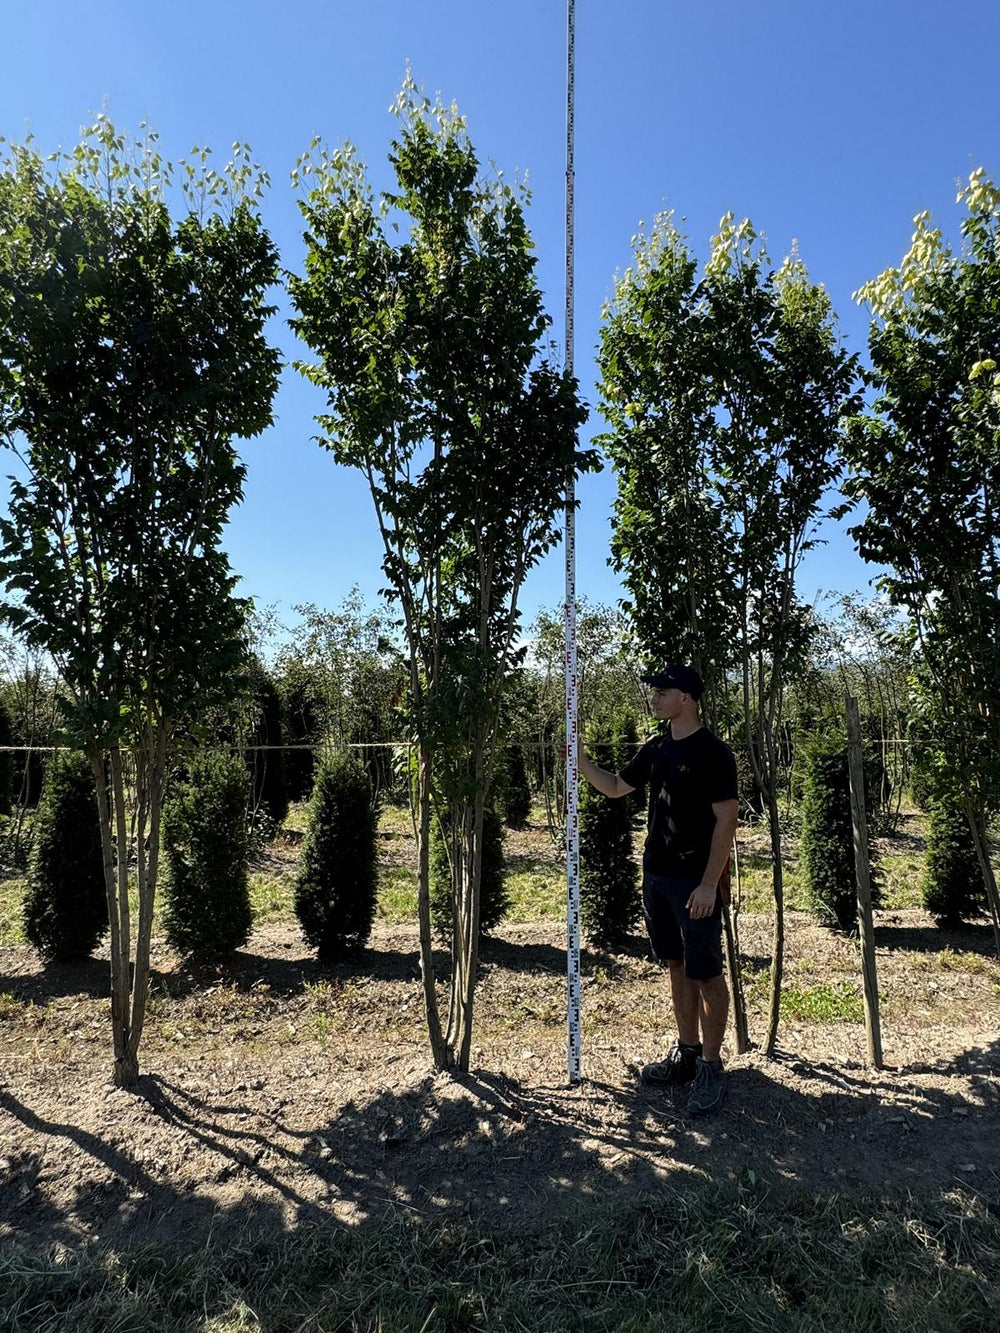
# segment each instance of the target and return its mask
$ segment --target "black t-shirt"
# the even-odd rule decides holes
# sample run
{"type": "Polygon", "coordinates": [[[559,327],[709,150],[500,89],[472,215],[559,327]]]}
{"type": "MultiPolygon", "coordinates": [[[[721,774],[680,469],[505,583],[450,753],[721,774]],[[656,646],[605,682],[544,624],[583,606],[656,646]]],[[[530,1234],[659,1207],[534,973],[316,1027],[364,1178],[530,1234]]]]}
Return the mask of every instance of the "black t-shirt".
{"type": "Polygon", "coordinates": [[[689,876],[700,879],[706,867],[716,820],[712,804],[738,798],[736,762],[728,746],[703,726],[680,741],[667,734],[651,738],[620,771],[621,780],[636,789],[649,785],[648,829],[643,859],[643,869],[662,876],[689,876]]]}

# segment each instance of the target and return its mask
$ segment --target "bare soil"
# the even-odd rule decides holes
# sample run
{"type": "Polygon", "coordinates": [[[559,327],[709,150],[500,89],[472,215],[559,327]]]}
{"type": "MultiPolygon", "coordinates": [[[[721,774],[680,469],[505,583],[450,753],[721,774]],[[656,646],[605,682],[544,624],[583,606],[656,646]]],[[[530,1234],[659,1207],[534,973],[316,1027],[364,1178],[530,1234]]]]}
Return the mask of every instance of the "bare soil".
{"type": "MultiPolygon", "coordinates": [[[[517,1226],[585,1210],[593,1199],[743,1177],[820,1193],[903,1195],[962,1188],[1000,1206],[1000,976],[987,927],[942,933],[918,910],[879,913],[877,935],[886,1068],[868,1068],[863,1024],[792,1017],[782,1024],[776,1058],[728,1053],[728,1100],[720,1114],[695,1122],[684,1114],[684,1094],[650,1090],[636,1083],[634,1062],[663,1056],[672,1038],[667,980],[638,938],[629,953],[584,955],[584,1082],[571,1088],[566,1077],[564,938],[558,924],[507,925],[483,950],[473,1069],[467,1074],[433,1073],[424,1032],[414,927],[379,923],[365,952],[350,964],[323,968],[307,951],[293,923],[261,927],[225,972],[192,975],[161,944],[154,954],[154,988],[141,1057],[144,1074],[133,1091],[111,1087],[107,960],[76,968],[43,967],[27,946],[0,954],[0,1237],[73,1247],[91,1238],[117,1242],[176,1239],[192,1245],[249,1222],[286,1227],[309,1217],[359,1222],[390,1204],[427,1218],[517,1226]]],[[[856,945],[792,912],[788,921],[786,984],[800,997],[825,984],[855,996],[861,975],[856,945]]],[[[741,927],[751,1002],[752,1035],[762,1035],[771,922],[744,914],[741,927]]]]}

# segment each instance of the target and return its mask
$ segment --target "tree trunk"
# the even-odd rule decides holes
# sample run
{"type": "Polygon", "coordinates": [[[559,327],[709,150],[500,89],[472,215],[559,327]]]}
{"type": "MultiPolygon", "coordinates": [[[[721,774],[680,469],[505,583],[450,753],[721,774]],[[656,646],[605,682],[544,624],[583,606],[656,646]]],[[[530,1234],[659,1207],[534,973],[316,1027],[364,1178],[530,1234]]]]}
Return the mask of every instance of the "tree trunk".
{"type": "Polygon", "coordinates": [[[119,877],[115,844],[112,832],[114,813],[107,786],[104,752],[98,750],[90,755],[97,790],[98,808],[109,921],[111,977],[111,1015],[114,1059],[112,1075],[115,1086],[130,1086],[138,1077],[137,1059],[128,1049],[130,963],[127,913],[123,929],[120,907],[119,877]]]}
{"type": "Polygon", "coordinates": [[[774,1052],[780,1015],[781,986],[783,977],[784,925],[783,900],[783,871],[781,855],[781,837],[777,800],[773,792],[768,792],[767,799],[773,868],[774,921],[772,943],[772,957],[768,1023],[763,1053],[770,1058],[774,1052]]]}
{"type": "MultiPolygon", "coordinates": [[[[734,844],[733,857],[737,870],[736,878],[737,892],[730,905],[723,899],[723,919],[726,943],[726,951],[737,1052],[742,1055],[750,1049],[747,1010],[742,978],[738,926],[738,918],[740,909],[738,864],[734,844]]],[[[726,875],[732,884],[732,875],[727,870],[726,875]]]]}
{"type": "Polygon", "coordinates": [[[429,885],[429,867],[431,760],[425,744],[421,740],[418,752],[418,908],[420,961],[426,1020],[434,1065],[439,1071],[447,1068],[448,1062],[437,999],[433,964],[429,885]]]}

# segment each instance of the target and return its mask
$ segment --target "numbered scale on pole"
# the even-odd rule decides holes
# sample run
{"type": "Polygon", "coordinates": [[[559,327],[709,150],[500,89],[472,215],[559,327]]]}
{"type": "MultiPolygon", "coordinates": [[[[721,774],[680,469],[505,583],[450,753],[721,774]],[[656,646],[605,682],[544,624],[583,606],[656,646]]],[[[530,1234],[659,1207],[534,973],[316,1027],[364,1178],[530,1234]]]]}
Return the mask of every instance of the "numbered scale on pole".
{"type": "MultiPolygon", "coordinates": [[[[581,1014],[578,766],[577,745],[579,736],[577,640],[575,573],[575,489],[571,475],[568,486],[565,522],[565,606],[566,760],[566,833],[568,1077],[571,1085],[581,1081],[581,1014]]],[[[565,366],[571,375],[574,368],[574,131],[575,101],[575,1],[568,0],[567,17],[567,132],[566,155],[566,267],[565,366]]]]}

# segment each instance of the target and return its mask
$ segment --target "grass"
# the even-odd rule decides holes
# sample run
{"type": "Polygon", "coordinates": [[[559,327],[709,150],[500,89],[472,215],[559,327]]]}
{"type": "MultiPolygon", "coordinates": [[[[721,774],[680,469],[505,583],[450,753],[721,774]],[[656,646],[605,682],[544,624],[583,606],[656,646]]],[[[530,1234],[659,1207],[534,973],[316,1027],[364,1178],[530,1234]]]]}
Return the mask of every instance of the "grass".
{"type": "Polygon", "coordinates": [[[946,1328],[981,1333],[996,1329],[999,1308],[1000,1222],[976,1199],[949,1193],[924,1201],[856,1207],[831,1196],[820,1198],[774,1192],[755,1176],[730,1187],[699,1186],[640,1197],[625,1208],[594,1199],[582,1216],[530,1230],[485,1231],[472,1226],[423,1222],[400,1210],[388,1209],[354,1227],[308,1223],[288,1232],[249,1224],[236,1236],[183,1247],[141,1246],[126,1251],[98,1243],[76,1251],[38,1252],[10,1244],[0,1254],[0,1326],[8,1333],[332,1333],[456,1333],[460,1330],[571,1330],[607,1333],[712,1333],[720,1328],[766,1333],[935,1333],[946,1328]]]}
{"type": "Polygon", "coordinates": [[[790,1018],[813,1021],[859,1023],[864,1021],[864,1011],[862,995],[856,986],[846,983],[821,983],[808,987],[791,985],[782,987],[782,1013],[790,1018]]]}
{"type": "Polygon", "coordinates": [[[25,887],[24,877],[17,877],[0,881],[0,948],[21,944],[25,942],[23,930],[22,903],[25,887]]]}

